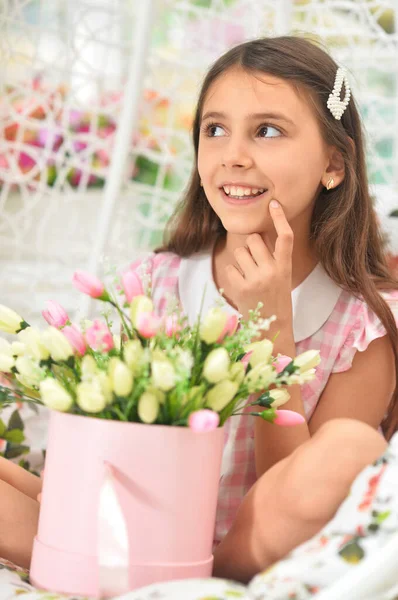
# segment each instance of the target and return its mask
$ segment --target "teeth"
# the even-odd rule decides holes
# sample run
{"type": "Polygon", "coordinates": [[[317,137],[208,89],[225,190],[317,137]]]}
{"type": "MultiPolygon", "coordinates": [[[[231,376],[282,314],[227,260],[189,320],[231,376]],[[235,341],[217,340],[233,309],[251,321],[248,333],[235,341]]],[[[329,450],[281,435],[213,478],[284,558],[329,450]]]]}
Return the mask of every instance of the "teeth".
{"type": "Polygon", "coordinates": [[[239,197],[252,196],[263,193],[265,190],[265,188],[245,188],[238,186],[223,186],[224,191],[227,195],[239,197]]]}

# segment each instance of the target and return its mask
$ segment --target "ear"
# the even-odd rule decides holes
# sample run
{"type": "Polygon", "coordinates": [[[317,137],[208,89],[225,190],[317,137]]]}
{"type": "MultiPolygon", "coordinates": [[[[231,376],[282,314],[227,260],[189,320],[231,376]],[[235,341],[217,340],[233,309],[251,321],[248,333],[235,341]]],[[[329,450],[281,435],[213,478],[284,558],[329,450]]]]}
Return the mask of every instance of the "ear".
{"type": "Polygon", "coordinates": [[[325,188],[331,179],[333,179],[333,187],[337,186],[344,180],[345,172],[345,165],[343,157],[340,151],[335,147],[331,146],[328,153],[329,156],[329,160],[321,181],[325,188]]]}

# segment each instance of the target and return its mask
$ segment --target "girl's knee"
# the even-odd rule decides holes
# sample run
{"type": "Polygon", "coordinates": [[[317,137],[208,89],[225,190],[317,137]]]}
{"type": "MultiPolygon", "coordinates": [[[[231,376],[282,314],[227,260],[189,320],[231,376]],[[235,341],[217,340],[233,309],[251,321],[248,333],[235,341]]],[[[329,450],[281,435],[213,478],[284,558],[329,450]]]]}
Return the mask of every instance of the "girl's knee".
{"type": "Polygon", "coordinates": [[[356,458],[357,460],[371,462],[374,460],[386,450],[388,444],[381,434],[369,425],[361,421],[350,419],[333,419],[323,424],[312,437],[312,444],[322,450],[336,459],[340,456],[346,459],[351,456],[356,458]]]}

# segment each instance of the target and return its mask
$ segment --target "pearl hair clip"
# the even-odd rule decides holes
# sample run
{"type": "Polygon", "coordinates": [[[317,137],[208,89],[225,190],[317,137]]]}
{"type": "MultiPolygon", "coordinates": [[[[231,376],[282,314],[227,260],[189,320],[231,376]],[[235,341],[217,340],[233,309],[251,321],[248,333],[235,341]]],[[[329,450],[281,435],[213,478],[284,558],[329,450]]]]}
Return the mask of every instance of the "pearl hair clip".
{"type": "Polygon", "coordinates": [[[337,71],[333,90],[330,94],[327,102],[327,106],[332,114],[336,120],[340,120],[348,105],[351,97],[351,91],[345,68],[339,67],[337,71]],[[343,99],[341,99],[341,93],[343,82],[345,87],[345,95],[343,99]]]}

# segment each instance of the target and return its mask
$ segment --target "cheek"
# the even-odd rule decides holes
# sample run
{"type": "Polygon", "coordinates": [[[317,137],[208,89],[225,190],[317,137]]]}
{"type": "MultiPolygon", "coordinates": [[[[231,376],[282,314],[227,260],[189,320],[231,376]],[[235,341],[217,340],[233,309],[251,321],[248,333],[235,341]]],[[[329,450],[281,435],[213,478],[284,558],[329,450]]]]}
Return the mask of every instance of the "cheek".
{"type": "Polygon", "coordinates": [[[275,164],[273,182],[275,189],[275,195],[280,197],[282,203],[284,198],[288,200],[293,197],[312,198],[318,187],[324,170],[325,164],[322,151],[317,152],[307,148],[300,147],[299,149],[295,148],[294,151],[284,153],[282,157],[275,164]]]}

